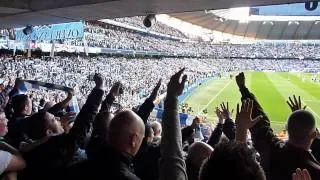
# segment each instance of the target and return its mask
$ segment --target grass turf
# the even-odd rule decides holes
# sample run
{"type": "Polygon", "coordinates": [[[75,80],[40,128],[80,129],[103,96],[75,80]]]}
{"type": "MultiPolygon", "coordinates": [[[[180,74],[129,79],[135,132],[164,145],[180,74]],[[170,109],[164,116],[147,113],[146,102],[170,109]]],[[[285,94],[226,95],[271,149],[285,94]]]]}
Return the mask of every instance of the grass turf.
{"type": "MultiPolygon", "coordinates": [[[[296,95],[300,95],[304,104],[308,106],[307,110],[311,111],[317,119],[317,125],[320,126],[320,92],[319,90],[320,84],[312,83],[310,74],[293,73],[285,72],[246,72],[246,84],[250,91],[254,93],[260,103],[271,120],[271,125],[275,132],[279,132],[285,128],[285,124],[288,117],[291,112],[286,102],[289,96],[296,95]]],[[[203,115],[203,110],[208,109],[208,118],[212,121],[217,121],[217,119],[214,110],[221,102],[229,102],[229,106],[235,109],[238,102],[239,104],[241,95],[234,79],[231,80],[228,76],[218,79],[214,79],[198,87],[195,92],[185,99],[184,103],[188,103],[188,105],[192,107],[194,111],[194,115],[203,115]]]]}

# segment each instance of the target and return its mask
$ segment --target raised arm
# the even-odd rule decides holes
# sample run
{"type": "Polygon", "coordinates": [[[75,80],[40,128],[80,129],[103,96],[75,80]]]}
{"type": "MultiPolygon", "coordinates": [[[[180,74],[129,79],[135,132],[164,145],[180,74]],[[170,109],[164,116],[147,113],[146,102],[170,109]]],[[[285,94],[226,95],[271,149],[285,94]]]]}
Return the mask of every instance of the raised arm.
{"type": "Polygon", "coordinates": [[[247,139],[247,131],[263,117],[261,116],[259,116],[253,120],[252,119],[251,114],[252,116],[253,101],[248,99],[243,101],[240,110],[239,104],[237,105],[236,124],[236,141],[240,143],[246,143],[247,139]]]}
{"type": "Polygon", "coordinates": [[[256,98],[253,93],[252,94],[246,86],[245,83],[245,77],[243,72],[236,76],[236,81],[240,91],[241,95],[242,95],[241,100],[244,100],[249,99],[253,100],[253,107],[252,116],[253,118],[258,116],[261,115],[265,116],[266,118],[270,125],[270,123],[269,119],[263,110],[263,109],[259,103],[258,102],[256,98]]]}
{"type": "Polygon", "coordinates": [[[98,153],[100,149],[102,144],[104,143],[107,132],[107,126],[112,117],[110,110],[113,102],[114,102],[115,98],[115,97],[120,95],[120,88],[121,84],[117,81],[112,87],[102,104],[100,111],[96,117],[93,123],[93,128],[91,136],[89,141],[86,147],[86,153],[89,159],[94,157],[98,153]]]}
{"type": "Polygon", "coordinates": [[[182,78],[182,81],[179,81],[184,69],[179,71],[179,72],[172,76],[170,81],[168,85],[167,94],[164,105],[164,110],[162,122],[163,131],[162,136],[160,147],[161,148],[160,169],[159,167],[160,180],[186,180],[187,178],[186,170],[186,166],[182,154],[182,149],[181,132],[179,119],[178,112],[178,96],[182,94],[187,77],[185,74],[182,78]]]}
{"type": "Polygon", "coordinates": [[[120,90],[121,84],[118,82],[116,82],[112,87],[109,92],[105,99],[102,103],[101,108],[99,113],[96,117],[93,123],[93,129],[91,138],[92,137],[103,136],[104,139],[105,137],[105,135],[107,123],[111,118],[108,116],[112,115],[110,113],[110,109],[115,99],[115,97],[120,95],[120,90]]]}
{"type": "Polygon", "coordinates": [[[218,144],[220,140],[222,134],[223,126],[224,119],[225,119],[221,110],[217,107],[216,106],[216,111],[215,111],[218,118],[218,123],[217,123],[215,128],[212,132],[207,143],[208,144],[213,148],[215,148],[216,144],[218,144]]]}
{"type": "Polygon", "coordinates": [[[121,83],[119,82],[118,82],[114,83],[114,84],[110,90],[110,91],[103,102],[102,103],[100,111],[100,113],[103,112],[107,111],[109,112],[114,101],[115,101],[115,97],[119,96],[120,95],[121,83]]]}
{"type": "Polygon", "coordinates": [[[91,124],[95,118],[98,112],[98,109],[101,103],[104,94],[103,85],[103,79],[100,75],[96,74],[94,77],[94,80],[96,85],[88,97],[86,102],[80,111],[76,118],[73,126],[69,133],[73,138],[77,140],[78,143],[82,143],[85,139],[87,134],[91,128],[91,124]]]}
{"type": "Polygon", "coordinates": [[[54,114],[61,111],[66,108],[67,108],[74,95],[74,90],[70,90],[66,93],[68,93],[67,98],[62,101],[56,104],[50,108],[49,107],[48,112],[54,114]]]}
{"type": "Polygon", "coordinates": [[[234,140],[235,138],[235,124],[232,119],[233,108],[232,110],[230,110],[228,102],[224,103],[224,101],[220,106],[221,110],[220,110],[222,115],[225,120],[223,126],[223,132],[230,141],[234,140]]]}
{"type": "Polygon", "coordinates": [[[268,117],[261,106],[258,102],[256,98],[248,89],[245,85],[245,77],[243,73],[241,73],[237,76],[236,77],[236,81],[242,95],[242,101],[247,100],[249,99],[253,101],[252,112],[251,116],[253,120],[254,119],[259,116],[260,116],[264,117],[260,121],[250,128],[252,139],[254,146],[259,153],[263,156],[268,154],[267,152],[270,148],[270,146],[274,146],[276,144],[280,141],[274,134],[272,128],[271,130],[270,121],[268,117]]]}
{"type": "Polygon", "coordinates": [[[150,95],[144,102],[140,107],[137,113],[142,119],[144,122],[146,124],[149,117],[154,107],[154,102],[158,94],[158,92],[161,86],[162,79],[160,79],[154,88],[151,94],[150,95]]]}

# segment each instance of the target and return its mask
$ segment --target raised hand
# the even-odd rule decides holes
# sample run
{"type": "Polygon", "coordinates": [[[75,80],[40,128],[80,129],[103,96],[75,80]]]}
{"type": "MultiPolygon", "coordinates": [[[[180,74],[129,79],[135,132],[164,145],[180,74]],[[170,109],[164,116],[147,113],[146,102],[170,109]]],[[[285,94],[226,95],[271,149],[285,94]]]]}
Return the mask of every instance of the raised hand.
{"type": "Polygon", "coordinates": [[[243,72],[239,73],[236,77],[236,82],[239,88],[245,87],[245,77],[243,72]]]}
{"type": "Polygon", "coordinates": [[[224,120],[225,119],[221,110],[217,107],[216,108],[215,112],[218,118],[218,122],[219,124],[223,124],[224,120]]]}
{"type": "Polygon", "coordinates": [[[226,119],[230,119],[233,112],[233,108],[230,112],[229,107],[229,105],[227,101],[226,106],[224,102],[221,104],[220,105],[222,112],[222,114],[225,120],[226,119]]]}
{"type": "Polygon", "coordinates": [[[184,75],[182,78],[181,82],[180,83],[180,78],[182,75],[185,69],[184,67],[183,69],[182,69],[171,77],[169,84],[168,82],[167,94],[172,96],[177,97],[182,94],[184,87],[185,84],[187,80],[187,75],[184,75]]]}
{"type": "Polygon", "coordinates": [[[156,98],[158,94],[158,92],[161,86],[162,80],[163,79],[159,79],[158,83],[157,83],[152,92],[149,98],[150,98],[150,100],[154,101],[156,98]]]}
{"type": "Polygon", "coordinates": [[[298,97],[298,101],[295,95],[293,95],[294,102],[291,97],[289,97],[289,101],[287,101],[287,103],[289,106],[292,112],[299,110],[306,109],[307,106],[302,107],[301,97],[299,95],[298,97]]]}
{"type": "Polygon", "coordinates": [[[293,173],[292,176],[292,180],[311,180],[311,177],[307,169],[300,170],[302,169],[298,168],[296,169],[296,173],[293,173]]]}
{"type": "Polygon", "coordinates": [[[238,103],[237,108],[237,113],[235,122],[236,124],[236,140],[240,142],[245,142],[246,140],[247,130],[249,129],[261,119],[262,119],[262,116],[259,116],[253,120],[252,119],[251,114],[252,116],[253,101],[251,100],[244,100],[242,103],[241,108],[241,110],[238,103]]]}
{"type": "Polygon", "coordinates": [[[117,83],[114,83],[110,91],[111,94],[115,97],[120,95],[120,91],[121,87],[122,86],[120,82],[115,82],[117,83]]]}
{"type": "Polygon", "coordinates": [[[96,85],[96,88],[98,88],[102,89],[104,85],[104,81],[102,75],[97,73],[94,75],[94,81],[96,85]]]}

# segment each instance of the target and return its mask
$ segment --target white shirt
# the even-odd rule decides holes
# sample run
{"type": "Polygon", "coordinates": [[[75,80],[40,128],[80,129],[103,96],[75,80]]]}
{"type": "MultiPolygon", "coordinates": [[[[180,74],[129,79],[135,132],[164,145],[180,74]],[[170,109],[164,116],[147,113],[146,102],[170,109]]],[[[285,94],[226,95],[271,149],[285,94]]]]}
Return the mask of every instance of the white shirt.
{"type": "Polygon", "coordinates": [[[12,158],[12,154],[8,152],[0,150],[0,175],[6,170],[12,158]]]}

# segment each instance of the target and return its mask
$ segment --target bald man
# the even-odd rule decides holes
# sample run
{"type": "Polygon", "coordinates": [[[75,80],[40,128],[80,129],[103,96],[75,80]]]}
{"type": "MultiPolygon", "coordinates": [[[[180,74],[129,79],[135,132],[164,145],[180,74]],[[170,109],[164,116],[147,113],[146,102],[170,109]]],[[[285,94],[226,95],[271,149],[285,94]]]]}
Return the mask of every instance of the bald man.
{"type": "Polygon", "coordinates": [[[188,180],[198,180],[199,172],[201,166],[204,160],[209,157],[212,152],[213,152],[213,148],[209,145],[203,142],[196,142],[191,145],[188,150],[188,155],[186,161],[187,170],[188,180]]]}
{"type": "Polygon", "coordinates": [[[151,123],[151,127],[152,127],[154,133],[153,142],[153,143],[158,144],[160,144],[162,129],[162,127],[160,123],[156,121],[155,121],[151,123]]]}
{"type": "MultiPolygon", "coordinates": [[[[312,113],[305,110],[298,110],[293,112],[289,117],[287,122],[287,126],[289,137],[288,141],[284,142],[274,135],[273,131],[270,125],[270,120],[259,103],[256,97],[249,90],[246,86],[244,73],[240,73],[236,78],[237,83],[243,99],[250,99],[254,101],[253,105],[252,114],[253,118],[260,116],[264,117],[252,127],[249,126],[254,146],[261,156],[261,165],[263,166],[266,173],[267,179],[271,179],[292,180],[292,174],[295,173],[297,168],[308,169],[312,179],[320,179],[320,163],[315,158],[310,151],[310,147],[314,139],[318,137],[318,133],[316,130],[316,120],[312,113]]],[[[296,104],[299,104],[296,98],[295,100],[296,104]]]]}
{"type": "Polygon", "coordinates": [[[97,179],[101,179],[134,180],[140,180],[131,170],[132,161],[134,157],[137,153],[144,137],[145,131],[145,126],[141,118],[131,110],[122,110],[111,120],[109,126],[108,126],[106,143],[101,148],[98,154],[93,158],[82,163],[76,165],[69,170],[68,175],[65,179],[77,179],[75,180],[84,179],[89,179],[93,180],[97,179]]]}
{"type": "Polygon", "coordinates": [[[111,120],[108,132],[108,142],[111,147],[120,152],[130,154],[131,156],[135,156],[139,149],[145,134],[145,127],[144,123],[140,117],[132,111],[130,110],[124,110],[119,113],[111,120]]]}

